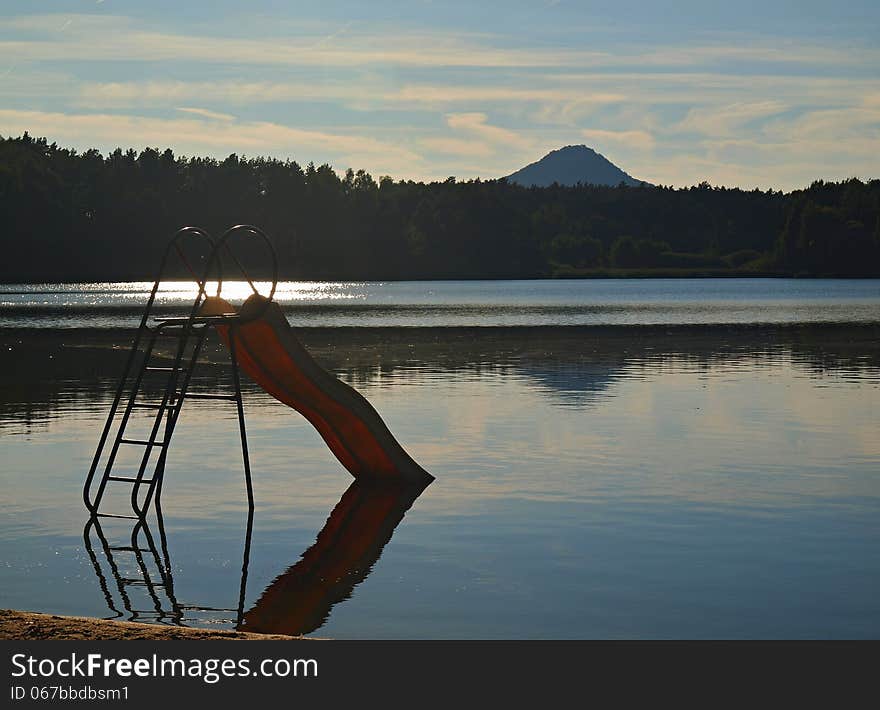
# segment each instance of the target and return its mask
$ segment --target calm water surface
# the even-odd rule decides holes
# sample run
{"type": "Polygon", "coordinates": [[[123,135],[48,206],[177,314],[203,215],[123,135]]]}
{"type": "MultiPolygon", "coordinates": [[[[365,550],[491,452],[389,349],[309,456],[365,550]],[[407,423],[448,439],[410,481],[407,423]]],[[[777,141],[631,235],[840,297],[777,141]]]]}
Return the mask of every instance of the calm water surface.
{"type": "MultiPolygon", "coordinates": [[[[245,627],[341,638],[877,637],[880,633],[880,336],[878,282],[767,282],[514,282],[481,289],[480,284],[306,285],[357,295],[364,309],[353,312],[343,303],[286,305],[308,325],[299,334],[314,356],[368,397],[409,452],[437,478],[422,494],[358,488],[303,417],[246,383],[245,400],[256,501],[246,578],[241,578],[247,519],[234,408],[223,402],[193,402],[185,407],[168,456],[162,529],[154,516],[136,538],[142,556],[110,548],[131,546],[130,520],[88,529],[80,492],[123,360],[143,288],[120,295],[120,286],[11,288],[0,296],[0,447],[0,607],[231,628],[241,613],[245,627]],[[171,573],[168,587],[156,583],[167,553],[171,573]],[[684,325],[697,312],[700,326],[684,325]],[[373,327],[347,327],[366,319],[373,327]]],[[[225,388],[224,352],[213,342],[195,386],[206,391],[225,388]]]]}
{"type": "MultiPolygon", "coordinates": [[[[401,282],[284,282],[277,285],[276,298],[296,325],[325,327],[342,326],[372,327],[604,325],[844,322],[880,322],[880,280],[716,279],[602,279],[592,280],[470,281],[401,282]]],[[[24,326],[47,327],[136,327],[152,283],[0,285],[0,327],[24,326]]],[[[164,282],[156,300],[158,307],[170,310],[191,302],[196,290],[188,283],[164,282]]],[[[250,292],[245,284],[224,284],[224,295],[245,297],[250,292]]],[[[259,284],[263,293],[269,292],[266,284],[259,284]]]]}

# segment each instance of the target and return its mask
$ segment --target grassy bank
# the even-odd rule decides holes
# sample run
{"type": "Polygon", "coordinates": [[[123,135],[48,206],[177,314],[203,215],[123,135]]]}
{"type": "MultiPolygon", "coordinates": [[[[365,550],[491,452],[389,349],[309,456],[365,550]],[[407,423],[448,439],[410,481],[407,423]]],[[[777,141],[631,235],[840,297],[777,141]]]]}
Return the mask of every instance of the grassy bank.
{"type": "Polygon", "coordinates": [[[792,275],[781,272],[758,272],[751,270],[728,268],[687,267],[639,268],[611,267],[582,268],[561,266],[553,270],[552,274],[553,278],[667,278],[726,278],[787,277],[792,275]]]}

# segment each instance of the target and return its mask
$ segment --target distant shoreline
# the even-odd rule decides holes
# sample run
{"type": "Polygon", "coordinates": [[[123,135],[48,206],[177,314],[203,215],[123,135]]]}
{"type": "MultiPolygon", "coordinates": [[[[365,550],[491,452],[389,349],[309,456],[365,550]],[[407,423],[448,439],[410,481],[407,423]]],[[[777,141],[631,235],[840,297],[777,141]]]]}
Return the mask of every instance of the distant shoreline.
{"type": "Polygon", "coordinates": [[[207,268],[212,242],[234,225],[250,224],[265,232],[267,241],[250,242],[241,231],[227,244],[252,276],[277,272],[311,280],[405,280],[577,278],[683,278],[747,276],[880,277],[880,179],[827,182],[818,179],[804,189],[784,193],[700,184],[681,188],[576,183],[527,188],[507,180],[448,180],[426,183],[371,176],[362,169],[339,175],[329,164],[301,166],[293,160],[231,156],[224,160],[175,156],[171,148],[83,153],[26,133],[18,138],[0,138],[0,164],[13,179],[4,184],[5,232],[0,237],[4,247],[1,281],[153,280],[171,238],[180,240],[167,263],[168,274],[192,275],[194,264],[207,268]]]}
{"type": "MultiPolygon", "coordinates": [[[[773,272],[757,272],[737,270],[709,269],[672,269],[608,268],[589,269],[559,269],[551,275],[498,277],[482,276],[459,276],[420,278],[357,278],[349,276],[330,277],[279,276],[279,282],[335,283],[344,282],[373,283],[441,282],[460,281],[489,281],[493,282],[514,281],[595,280],[648,279],[789,279],[822,280],[840,279],[845,280],[880,280],[880,275],[820,274],[773,272]]],[[[125,277],[58,278],[26,278],[18,280],[0,280],[0,287],[15,285],[67,284],[130,283],[153,283],[155,276],[141,277],[129,275],[125,277]]],[[[190,278],[169,277],[164,281],[190,281],[190,278]]]]}

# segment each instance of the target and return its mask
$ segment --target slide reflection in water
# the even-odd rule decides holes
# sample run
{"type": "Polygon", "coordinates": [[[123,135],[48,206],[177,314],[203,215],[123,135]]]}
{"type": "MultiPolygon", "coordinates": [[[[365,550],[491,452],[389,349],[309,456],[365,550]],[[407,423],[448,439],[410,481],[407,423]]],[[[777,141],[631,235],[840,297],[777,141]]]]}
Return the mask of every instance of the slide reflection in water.
{"type": "Polygon", "coordinates": [[[427,485],[414,485],[365,483],[355,480],[336,505],[314,544],[303,554],[301,559],[273,581],[264,591],[252,609],[246,612],[239,629],[253,632],[298,635],[310,633],[321,627],[327,619],[333,606],[350,597],[355,587],[368,576],[400,521],[427,485]]]}
{"type": "Polygon", "coordinates": [[[355,587],[368,576],[399,523],[426,486],[418,485],[366,483],[355,480],[334,508],[314,544],[302,554],[302,559],[272,581],[249,611],[244,611],[253,521],[253,513],[248,514],[238,604],[236,609],[181,604],[175,596],[171,562],[161,509],[155,509],[161,550],[157,548],[146,519],[136,522],[126,543],[112,544],[95,516],[88,518],[83,531],[84,545],[113,618],[187,626],[187,616],[235,613],[235,625],[238,630],[260,633],[299,635],[313,632],[325,623],[334,605],[350,597],[355,587]],[[147,592],[151,609],[138,609],[129,592],[134,585],[147,592]],[[120,558],[131,554],[136,565],[127,565],[120,558]],[[95,537],[104,559],[96,553],[95,537]]]}

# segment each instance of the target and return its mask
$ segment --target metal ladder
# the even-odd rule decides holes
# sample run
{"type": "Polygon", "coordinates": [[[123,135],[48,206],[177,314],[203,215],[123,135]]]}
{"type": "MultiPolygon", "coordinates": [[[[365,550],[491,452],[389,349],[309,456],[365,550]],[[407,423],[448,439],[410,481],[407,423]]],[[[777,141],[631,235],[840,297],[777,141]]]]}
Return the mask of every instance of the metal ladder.
{"type": "Polygon", "coordinates": [[[168,448],[184,402],[188,399],[208,399],[235,402],[238,412],[249,502],[253,502],[240,381],[235,351],[235,340],[231,339],[230,356],[233,386],[233,393],[212,393],[190,392],[189,388],[209,327],[218,322],[234,327],[235,316],[202,317],[164,319],[151,329],[118,424],[94,497],[89,497],[92,481],[99,466],[102,452],[113,427],[128,377],[124,376],[120,383],[116,406],[112,407],[84,489],[85,504],[93,514],[105,517],[118,517],[140,519],[146,516],[154,495],[160,495],[168,448]],[[109,482],[119,482],[131,485],[131,507],[134,515],[100,512],[99,507],[109,482]],[[113,469],[122,446],[138,447],[144,449],[137,470],[133,475],[116,475],[113,469]],[[149,425],[149,433],[143,439],[127,435],[135,409],[155,412],[149,425]],[[173,363],[169,366],[154,364],[155,343],[163,338],[172,338],[177,341],[173,363]],[[156,375],[165,377],[164,388],[160,383],[161,398],[147,402],[144,397],[145,379],[156,375]],[[156,448],[160,451],[155,463],[150,465],[156,448]]]}
{"type": "Polygon", "coordinates": [[[156,279],[132,346],[83,488],[83,501],[93,516],[141,520],[146,517],[152,500],[160,497],[168,448],[185,399],[216,399],[236,402],[249,507],[253,507],[253,496],[239,373],[235,349],[234,329],[238,319],[237,314],[199,317],[199,310],[206,298],[205,286],[209,269],[215,264],[216,246],[209,234],[197,228],[187,227],[178,231],[166,250],[156,279]],[[230,359],[234,393],[190,393],[188,388],[209,328],[221,324],[230,327],[230,359]],[[158,319],[155,326],[150,322],[158,290],[167,261],[173,248],[197,282],[198,290],[188,317],[158,319]],[[192,234],[208,241],[212,255],[202,277],[196,276],[180,248],[179,240],[192,234]],[[131,514],[99,512],[109,481],[130,484],[131,514]],[[114,468],[120,447],[142,447],[143,454],[135,475],[115,475],[114,468]],[[125,435],[134,410],[148,410],[156,412],[147,438],[135,438],[125,435]],[[152,360],[157,340],[170,337],[178,342],[171,367],[154,364],[152,360]],[[144,380],[155,373],[166,375],[165,385],[159,401],[143,401],[144,380]],[[105,463],[101,466],[104,449],[117,420],[116,432],[105,463]],[[102,471],[94,496],[91,489],[99,467],[102,471]],[[160,451],[154,466],[149,465],[155,449],[160,451]],[[121,416],[117,417],[126,390],[128,394],[121,416]],[[146,492],[141,501],[141,491],[145,486],[146,492]]]}

